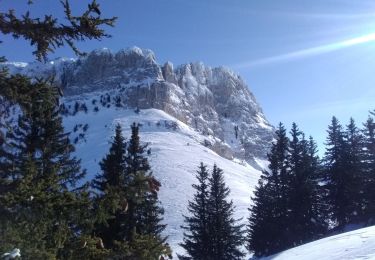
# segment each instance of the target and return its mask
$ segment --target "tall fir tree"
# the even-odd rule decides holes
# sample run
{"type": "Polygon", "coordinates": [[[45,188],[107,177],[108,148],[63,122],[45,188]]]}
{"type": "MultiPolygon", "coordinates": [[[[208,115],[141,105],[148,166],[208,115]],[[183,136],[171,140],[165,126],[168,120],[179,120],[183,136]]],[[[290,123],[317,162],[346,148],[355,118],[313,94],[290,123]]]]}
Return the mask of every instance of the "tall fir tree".
{"type": "Polygon", "coordinates": [[[109,153],[100,164],[102,172],[98,174],[92,184],[95,189],[99,191],[96,201],[96,208],[97,222],[95,228],[95,234],[103,240],[105,249],[110,249],[109,255],[116,259],[157,259],[163,255],[169,255],[171,252],[169,246],[165,243],[166,239],[161,234],[166,225],[159,223],[162,219],[163,209],[160,207],[157,195],[160,185],[153,177],[151,173],[147,158],[145,157],[146,145],[141,145],[138,133],[139,128],[136,124],[132,124],[132,135],[129,141],[125,143],[120,125],[117,125],[114,140],[111,145],[109,153]]]}
{"type": "Polygon", "coordinates": [[[209,243],[208,247],[210,258],[206,259],[224,260],[235,259],[241,259],[244,255],[240,248],[244,241],[244,236],[243,225],[238,224],[238,220],[233,219],[234,208],[232,200],[227,202],[230,191],[226,185],[224,180],[223,171],[215,165],[214,165],[211,177],[209,179],[209,193],[207,209],[208,211],[208,219],[210,224],[208,228],[210,245],[209,243]]]}
{"type": "Polygon", "coordinates": [[[113,249],[115,247],[116,241],[123,241],[123,233],[122,226],[125,225],[125,217],[126,211],[123,204],[126,208],[127,202],[125,193],[126,187],[124,182],[125,166],[126,144],[123,136],[121,127],[118,123],[115,130],[115,135],[108,154],[103,159],[100,163],[101,174],[96,175],[95,179],[92,181],[92,185],[99,193],[95,200],[96,216],[98,223],[94,231],[96,235],[100,237],[103,241],[105,248],[113,249]]]}
{"type": "Polygon", "coordinates": [[[348,181],[352,182],[348,188],[350,195],[350,204],[351,206],[349,214],[350,219],[349,222],[361,222],[365,219],[364,215],[365,203],[365,186],[364,184],[365,180],[363,160],[364,159],[363,140],[363,136],[361,132],[357,127],[353,118],[350,118],[349,124],[346,127],[344,135],[345,139],[346,146],[345,157],[345,170],[348,177],[348,181]]]}
{"type": "Polygon", "coordinates": [[[99,164],[102,172],[102,174],[98,174],[93,181],[93,187],[103,193],[107,187],[111,187],[117,186],[124,182],[125,161],[126,149],[126,145],[125,140],[122,134],[122,130],[121,125],[117,124],[115,130],[115,134],[108,154],[103,159],[99,164]]]}
{"type": "Polygon", "coordinates": [[[265,170],[262,175],[256,188],[253,199],[253,206],[249,209],[250,213],[248,229],[248,240],[247,247],[249,251],[253,252],[255,256],[260,256],[269,255],[281,251],[286,248],[285,242],[289,241],[288,236],[287,224],[289,215],[288,206],[288,192],[287,188],[288,184],[288,151],[289,141],[286,135],[285,127],[280,123],[276,133],[276,141],[274,142],[268,155],[269,166],[269,170],[265,170]]]}
{"type": "Polygon", "coordinates": [[[369,225],[375,223],[375,120],[374,122],[375,111],[371,112],[367,120],[364,124],[363,133],[363,141],[364,145],[363,162],[364,180],[363,184],[365,192],[364,195],[364,211],[366,221],[369,225]]]}
{"type": "Polygon", "coordinates": [[[208,197],[209,193],[208,186],[208,178],[209,174],[206,166],[201,162],[196,176],[198,183],[192,185],[196,192],[194,195],[193,200],[188,202],[188,210],[191,216],[184,216],[184,221],[185,225],[181,227],[185,230],[184,235],[183,243],[180,244],[185,250],[189,256],[180,256],[180,259],[188,259],[205,260],[211,258],[210,251],[209,227],[210,223],[208,217],[208,197]]]}
{"type": "Polygon", "coordinates": [[[274,183],[270,183],[264,175],[260,178],[252,199],[253,204],[250,209],[250,213],[248,229],[248,236],[247,249],[257,257],[269,255],[279,251],[280,245],[279,238],[279,226],[276,219],[276,212],[275,212],[277,200],[275,190],[274,183]]]}
{"type": "MultiPolygon", "coordinates": [[[[77,182],[81,182],[84,172],[79,169],[79,161],[70,155],[74,149],[63,130],[57,110],[58,97],[56,93],[56,89],[52,89],[49,83],[38,80],[33,84],[29,78],[22,75],[9,75],[6,69],[0,68],[0,235],[0,252],[7,251],[14,246],[21,248],[22,259],[52,259],[59,258],[70,259],[77,251],[89,253],[95,251],[92,247],[75,247],[78,240],[82,239],[91,220],[89,215],[90,199],[85,187],[76,187],[77,182]],[[6,109],[14,105],[22,110],[18,126],[3,125],[5,116],[3,108],[4,103],[6,109]]],[[[99,39],[108,36],[101,27],[105,25],[113,26],[116,17],[102,19],[99,5],[94,1],[88,5],[87,9],[79,16],[72,16],[69,1],[64,1],[61,6],[69,23],[64,24],[52,15],[47,15],[43,18],[31,17],[27,9],[24,15],[17,16],[13,10],[1,11],[0,15],[2,18],[0,34],[11,34],[14,39],[22,37],[37,47],[33,53],[38,59],[46,61],[48,53],[66,44],[72,48],[77,54],[81,54],[75,46],[75,42],[90,39],[99,39]]],[[[5,58],[1,56],[0,62],[4,62],[5,58]]]]}
{"type": "Polygon", "coordinates": [[[147,156],[150,152],[147,144],[141,144],[139,134],[139,125],[133,123],[131,127],[131,137],[127,145],[126,166],[125,181],[129,186],[129,192],[128,197],[129,203],[127,231],[129,236],[128,239],[131,240],[131,236],[135,232],[142,235],[153,235],[159,239],[164,243],[166,239],[162,237],[161,233],[165,228],[167,226],[161,223],[164,212],[157,197],[157,193],[161,185],[160,182],[155,179],[151,171],[147,156]]]}
{"type": "Polygon", "coordinates": [[[71,250],[70,246],[77,239],[77,235],[83,232],[82,227],[85,221],[83,217],[86,213],[83,209],[89,208],[89,200],[84,186],[77,186],[84,176],[85,172],[80,169],[80,161],[71,156],[75,146],[70,144],[68,136],[64,131],[62,124],[62,119],[59,115],[57,103],[57,91],[46,81],[38,80],[34,83],[29,83],[29,94],[21,105],[22,111],[18,121],[18,126],[7,134],[7,144],[13,156],[12,163],[12,174],[7,176],[1,176],[2,182],[6,181],[12,188],[1,194],[1,211],[7,213],[0,217],[2,229],[0,250],[5,251],[15,247],[21,248],[23,255],[29,258],[60,258],[65,256],[67,252],[71,250]]]}
{"type": "Polygon", "coordinates": [[[322,161],[317,154],[318,154],[317,144],[316,143],[312,136],[310,136],[308,142],[307,147],[309,166],[311,174],[310,176],[311,180],[314,184],[312,194],[313,194],[312,207],[313,218],[311,219],[315,224],[315,228],[313,234],[314,239],[317,239],[326,235],[328,231],[329,227],[329,215],[328,204],[326,201],[327,195],[327,191],[323,184],[325,178],[323,168],[322,161]]]}
{"type": "Polygon", "coordinates": [[[332,220],[336,223],[337,229],[343,229],[348,223],[352,222],[356,207],[355,196],[356,198],[356,189],[351,186],[354,185],[357,189],[355,174],[350,169],[351,166],[349,160],[349,146],[345,139],[345,133],[336,117],[333,117],[327,131],[328,135],[326,142],[326,150],[324,160],[326,189],[328,190],[328,196],[327,198],[330,205],[330,212],[332,220]]]}
{"type": "Polygon", "coordinates": [[[327,227],[323,212],[320,207],[321,199],[318,192],[320,191],[319,183],[318,160],[316,153],[316,147],[314,139],[306,140],[304,134],[300,131],[294,122],[291,131],[291,137],[289,151],[289,173],[288,175],[290,180],[288,186],[288,205],[290,217],[288,223],[289,236],[288,247],[295,246],[312,240],[321,237],[325,232],[327,227]]]}

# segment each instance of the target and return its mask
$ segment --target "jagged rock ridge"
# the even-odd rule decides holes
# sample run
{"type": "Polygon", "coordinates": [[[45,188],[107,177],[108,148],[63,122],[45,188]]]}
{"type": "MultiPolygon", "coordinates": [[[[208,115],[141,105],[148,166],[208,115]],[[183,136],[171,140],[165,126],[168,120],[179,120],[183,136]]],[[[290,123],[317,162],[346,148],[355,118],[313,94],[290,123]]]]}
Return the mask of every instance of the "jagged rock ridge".
{"type": "Polygon", "coordinates": [[[106,91],[117,92],[117,101],[129,108],[137,108],[141,109],[154,108],[162,110],[183,122],[191,126],[208,137],[204,144],[222,156],[231,159],[236,158],[244,160],[257,167],[255,158],[264,159],[273,138],[273,128],[266,119],[258,103],[246,84],[241,77],[228,69],[223,67],[214,68],[208,67],[201,63],[189,63],[173,68],[173,64],[168,62],[163,65],[158,64],[152,51],[135,47],[114,53],[107,49],[96,50],[89,53],[86,57],[78,59],[57,59],[46,64],[36,63],[7,63],[12,73],[22,73],[32,76],[40,76],[53,75],[62,88],[66,96],[73,98],[89,92],[106,91]]]}

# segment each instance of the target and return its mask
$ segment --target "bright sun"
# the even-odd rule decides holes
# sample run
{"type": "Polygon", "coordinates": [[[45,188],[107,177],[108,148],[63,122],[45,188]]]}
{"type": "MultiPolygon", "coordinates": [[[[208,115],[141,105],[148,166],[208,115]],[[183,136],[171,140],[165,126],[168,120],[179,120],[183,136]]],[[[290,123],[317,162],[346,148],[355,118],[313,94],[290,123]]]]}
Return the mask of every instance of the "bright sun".
{"type": "Polygon", "coordinates": [[[373,41],[375,41],[375,33],[371,33],[363,36],[351,39],[338,43],[340,45],[343,47],[351,46],[354,45],[368,42],[373,41]]]}

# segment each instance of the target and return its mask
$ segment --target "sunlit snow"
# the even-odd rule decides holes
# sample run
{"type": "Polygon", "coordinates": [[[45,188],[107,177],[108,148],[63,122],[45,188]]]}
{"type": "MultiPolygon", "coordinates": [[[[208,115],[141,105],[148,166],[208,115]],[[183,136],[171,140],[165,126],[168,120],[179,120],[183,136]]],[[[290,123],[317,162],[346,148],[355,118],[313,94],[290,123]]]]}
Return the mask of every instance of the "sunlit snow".
{"type": "Polygon", "coordinates": [[[64,123],[68,131],[74,128],[75,124],[88,124],[89,128],[85,136],[85,140],[81,140],[76,146],[77,150],[77,156],[82,159],[82,166],[87,169],[89,179],[99,172],[99,162],[109,150],[109,143],[114,132],[114,127],[118,122],[122,125],[125,137],[130,137],[130,126],[134,121],[142,125],[140,131],[141,140],[148,143],[151,150],[151,164],[153,172],[162,184],[159,196],[165,210],[164,221],[168,225],[165,234],[169,237],[168,241],[175,253],[184,253],[178,245],[182,241],[183,233],[180,227],[183,223],[183,214],[188,214],[186,207],[188,201],[195,192],[191,186],[195,181],[195,173],[200,162],[207,164],[211,168],[215,162],[225,173],[225,180],[231,191],[230,197],[236,206],[235,217],[242,218],[244,224],[249,214],[247,209],[250,205],[250,198],[261,173],[247,164],[224,159],[202,144],[207,136],[203,136],[190,127],[171,116],[160,110],[152,109],[142,110],[138,113],[122,108],[118,109],[112,106],[111,108],[100,108],[100,112],[90,112],[86,114],[81,112],[74,116],[64,117],[64,123]],[[173,122],[177,122],[177,129],[166,127],[173,122]]]}

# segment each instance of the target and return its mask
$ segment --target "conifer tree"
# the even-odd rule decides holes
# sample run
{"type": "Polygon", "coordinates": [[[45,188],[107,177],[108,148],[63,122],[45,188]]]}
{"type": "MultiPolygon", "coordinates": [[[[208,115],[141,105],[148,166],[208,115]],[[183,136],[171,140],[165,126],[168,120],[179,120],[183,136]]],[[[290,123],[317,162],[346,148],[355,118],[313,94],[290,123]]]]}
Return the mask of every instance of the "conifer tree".
{"type": "MultiPolygon", "coordinates": [[[[93,252],[93,247],[75,247],[76,242],[83,238],[90,221],[90,199],[84,187],[77,187],[76,183],[81,182],[84,174],[80,169],[79,161],[70,155],[75,150],[63,130],[57,107],[59,100],[56,89],[51,87],[50,82],[37,80],[33,84],[29,78],[22,75],[9,75],[6,69],[1,68],[0,73],[0,225],[0,252],[8,251],[16,246],[20,248],[24,259],[67,259],[72,258],[72,253],[76,253],[75,249],[85,253],[93,252]],[[18,126],[4,125],[4,103],[6,111],[10,105],[15,105],[22,110],[18,126]]],[[[23,38],[36,48],[33,54],[40,60],[47,61],[47,54],[57,48],[67,44],[78,54],[82,54],[75,46],[75,41],[83,41],[87,39],[99,39],[108,36],[101,27],[105,25],[112,26],[116,18],[102,18],[100,9],[96,1],[92,1],[80,16],[73,15],[68,1],[62,1],[62,7],[68,23],[64,23],[52,15],[46,15],[41,18],[37,17],[32,17],[28,11],[21,15],[17,14],[15,10],[1,11],[0,16],[1,23],[0,34],[10,34],[14,39],[23,38]]],[[[5,57],[0,57],[0,62],[5,62],[5,57]]],[[[27,1],[29,6],[34,1],[27,1]]]]}
{"type": "Polygon", "coordinates": [[[318,159],[316,155],[316,145],[311,137],[309,141],[305,139],[304,134],[300,131],[294,122],[291,131],[291,137],[289,151],[289,177],[290,179],[288,189],[288,206],[290,214],[290,218],[288,222],[289,237],[288,246],[291,247],[313,240],[323,235],[326,229],[326,224],[324,220],[324,215],[320,207],[321,199],[318,192],[321,191],[318,184],[319,178],[318,159]]]}
{"type": "Polygon", "coordinates": [[[160,184],[152,177],[147,159],[144,155],[146,146],[140,144],[137,125],[132,124],[132,135],[130,141],[125,143],[120,125],[117,125],[115,136],[108,155],[103,160],[100,164],[102,173],[97,175],[93,183],[93,187],[100,191],[96,200],[96,209],[97,221],[94,231],[97,236],[103,240],[105,249],[110,249],[109,255],[115,259],[158,259],[160,255],[170,255],[170,248],[165,242],[166,238],[161,238],[161,233],[165,226],[159,222],[162,220],[162,210],[157,199],[157,194],[160,184]]]}
{"type": "Polygon", "coordinates": [[[107,187],[113,187],[121,185],[124,181],[125,161],[126,149],[126,145],[125,140],[122,134],[122,130],[121,126],[117,123],[115,130],[115,135],[108,154],[106,156],[99,164],[102,172],[102,174],[98,174],[93,181],[93,187],[101,192],[105,191],[107,187]]]}
{"type": "MultiPolygon", "coordinates": [[[[0,34],[5,35],[11,35],[14,39],[23,38],[35,47],[34,55],[40,60],[47,60],[47,54],[62,46],[66,45],[72,48],[75,53],[82,54],[75,45],[75,42],[90,39],[101,39],[105,37],[110,37],[102,28],[102,26],[113,26],[117,18],[116,17],[108,18],[102,18],[99,4],[94,0],[89,4],[86,10],[79,16],[73,14],[68,0],[61,1],[62,6],[61,8],[65,14],[66,22],[63,22],[54,15],[47,14],[42,17],[31,17],[29,10],[23,14],[18,16],[14,9],[0,12],[0,19],[1,23],[0,30],[0,34]]],[[[28,5],[33,4],[33,1],[27,1],[28,5]]]]}
{"type": "Polygon", "coordinates": [[[208,247],[210,257],[209,259],[221,260],[236,259],[241,259],[245,254],[238,248],[244,243],[243,230],[243,225],[239,225],[233,217],[234,207],[232,201],[227,201],[230,191],[229,189],[225,184],[222,170],[215,165],[214,165],[211,177],[209,179],[209,193],[207,209],[208,210],[209,230],[209,241],[210,243],[208,247]]]}
{"type": "Polygon", "coordinates": [[[122,204],[127,202],[125,193],[126,187],[124,181],[126,147],[124,138],[122,135],[122,130],[120,125],[118,123],[115,130],[115,135],[109,151],[105,158],[100,162],[100,166],[102,173],[97,175],[91,184],[100,193],[96,199],[96,213],[98,220],[98,224],[94,231],[103,241],[105,247],[108,248],[113,249],[115,245],[115,241],[123,241],[123,232],[122,227],[125,223],[125,217],[126,211],[122,208],[122,204]]]}
{"type": "Polygon", "coordinates": [[[321,184],[324,179],[324,175],[323,168],[321,160],[317,154],[318,152],[317,145],[314,139],[310,135],[307,146],[309,165],[311,174],[310,176],[311,180],[314,184],[312,192],[313,196],[312,205],[312,209],[313,216],[311,220],[314,222],[315,226],[313,234],[314,239],[317,239],[323,236],[327,233],[329,226],[328,227],[329,217],[329,212],[327,208],[328,203],[326,201],[327,195],[327,191],[325,187],[321,184]]]}
{"type": "Polygon", "coordinates": [[[132,234],[135,232],[142,235],[153,235],[164,242],[166,239],[161,237],[161,232],[165,229],[165,225],[161,223],[164,211],[160,205],[157,194],[161,185],[153,176],[146,155],[151,150],[147,150],[147,144],[141,144],[139,136],[139,126],[134,123],[131,127],[132,132],[131,137],[128,143],[127,148],[125,176],[125,182],[129,187],[129,191],[127,195],[129,202],[129,209],[127,215],[127,230],[128,240],[132,240],[132,234]]]}
{"type": "Polygon", "coordinates": [[[345,152],[345,169],[347,173],[348,180],[346,180],[351,182],[349,187],[351,208],[349,214],[350,222],[359,222],[364,220],[364,213],[363,211],[365,206],[364,197],[365,196],[364,183],[365,180],[363,163],[362,162],[364,157],[363,150],[363,137],[360,131],[357,127],[353,118],[350,118],[350,121],[346,128],[345,134],[344,134],[346,146],[347,148],[345,152]]]}
{"type": "Polygon", "coordinates": [[[364,195],[365,195],[364,203],[365,213],[365,218],[369,224],[375,224],[375,123],[374,121],[375,111],[371,112],[367,120],[364,125],[363,133],[364,139],[364,147],[363,162],[364,180],[363,184],[365,191],[364,195]]]}
{"type": "Polygon", "coordinates": [[[29,84],[28,102],[23,103],[23,109],[18,121],[18,125],[13,131],[8,132],[7,141],[13,155],[12,174],[7,176],[0,176],[13,188],[0,195],[2,212],[7,212],[1,218],[2,234],[0,239],[1,251],[16,247],[20,247],[24,255],[31,258],[49,258],[62,257],[68,249],[70,245],[77,237],[78,232],[82,232],[84,209],[90,206],[85,188],[76,186],[86,173],[80,169],[80,162],[71,155],[74,149],[69,140],[68,136],[64,131],[55,100],[57,96],[56,90],[45,81],[40,80],[29,84]]]}
{"type": "Polygon", "coordinates": [[[269,170],[263,172],[255,191],[253,199],[253,206],[249,209],[250,213],[248,229],[248,240],[247,247],[249,251],[253,252],[255,256],[262,256],[269,255],[281,251],[287,247],[283,244],[288,240],[287,222],[289,215],[287,200],[288,169],[288,145],[289,141],[286,135],[286,131],[281,122],[276,132],[276,142],[272,145],[270,153],[268,154],[269,166],[269,170]]]}
{"type": "Polygon", "coordinates": [[[340,123],[339,122],[336,117],[332,117],[331,125],[327,129],[328,135],[326,142],[326,149],[324,161],[326,186],[328,191],[328,199],[330,206],[330,210],[333,221],[337,222],[337,227],[340,229],[352,221],[352,217],[355,211],[356,207],[353,197],[355,195],[355,191],[352,187],[352,185],[356,186],[356,180],[354,174],[350,169],[348,162],[349,151],[348,144],[345,140],[345,134],[340,123]]]}
{"type": "Polygon", "coordinates": [[[153,176],[147,157],[150,151],[147,144],[141,144],[139,134],[139,125],[134,122],[131,126],[131,137],[127,144],[127,153],[125,157],[126,166],[124,180],[127,187],[125,194],[128,202],[128,208],[124,225],[125,237],[129,245],[133,255],[137,256],[136,259],[157,259],[161,256],[165,256],[171,257],[171,250],[166,240],[167,238],[162,236],[162,231],[165,229],[166,225],[162,223],[164,211],[160,204],[157,194],[161,185],[153,176]]]}
{"type": "Polygon", "coordinates": [[[318,183],[321,181],[319,162],[317,155],[316,145],[313,139],[306,140],[304,134],[300,131],[295,123],[292,124],[291,135],[290,141],[286,135],[286,131],[281,123],[276,133],[276,142],[274,143],[268,156],[270,162],[269,171],[264,171],[255,192],[253,201],[254,205],[251,209],[251,214],[249,219],[248,234],[248,249],[253,252],[257,256],[269,255],[317,238],[322,236],[326,232],[327,226],[325,219],[325,213],[322,206],[322,191],[318,183]]]}
{"type": "MultiPolygon", "coordinates": [[[[9,138],[7,142],[4,135],[4,140],[0,145],[0,199],[8,192],[13,188],[14,184],[12,181],[13,178],[16,173],[15,168],[15,155],[11,152],[12,148],[9,143],[9,138]]],[[[5,211],[1,211],[1,210],[5,210],[1,207],[0,208],[0,215],[2,215],[6,213],[5,211]]]]}
{"type": "Polygon", "coordinates": [[[278,251],[278,248],[274,248],[279,235],[278,233],[279,227],[276,221],[275,206],[276,200],[274,186],[270,184],[264,176],[262,176],[259,181],[252,199],[254,205],[249,209],[251,213],[250,213],[248,229],[248,238],[247,249],[258,257],[272,254],[278,251]]]}
{"type": "Polygon", "coordinates": [[[188,206],[188,210],[191,216],[184,216],[185,225],[181,227],[185,230],[183,243],[180,244],[186,251],[189,257],[185,256],[185,257],[180,256],[181,259],[188,259],[205,260],[211,257],[209,249],[210,245],[209,233],[209,223],[207,206],[208,202],[208,174],[207,167],[201,162],[196,176],[198,183],[192,185],[196,192],[193,197],[193,201],[189,201],[188,206]]]}

